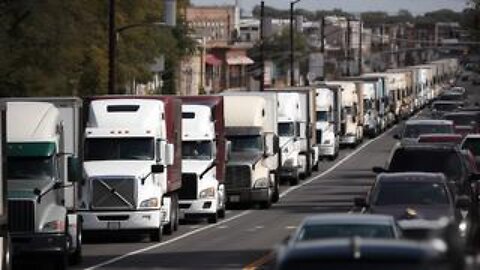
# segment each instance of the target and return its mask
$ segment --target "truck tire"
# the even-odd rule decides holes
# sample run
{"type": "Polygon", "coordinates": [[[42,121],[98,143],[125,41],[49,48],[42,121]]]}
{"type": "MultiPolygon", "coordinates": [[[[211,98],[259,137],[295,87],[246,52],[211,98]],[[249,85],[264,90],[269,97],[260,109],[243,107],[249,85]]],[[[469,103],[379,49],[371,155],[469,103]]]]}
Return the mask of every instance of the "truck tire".
{"type": "Polygon", "coordinates": [[[209,224],[213,224],[218,222],[218,213],[213,213],[215,214],[211,214],[207,217],[207,221],[209,224]]]}
{"type": "Polygon", "coordinates": [[[80,217],[77,223],[76,241],[77,245],[75,251],[71,254],[69,256],[69,264],[71,265],[75,265],[79,264],[82,260],[82,221],[80,217]]]}
{"type": "Polygon", "coordinates": [[[272,201],[270,200],[266,201],[260,203],[260,208],[263,209],[269,209],[272,205],[272,201]]]}
{"type": "Polygon", "coordinates": [[[297,170],[294,175],[294,177],[291,177],[289,180],[290,186],[294,186],[299,184],[300,180],[300,176],[298,172],[298,170],[297,170]]]}
{"type": "Polygon", "coordinates": [[[164,225],[163,232],[167,235],[172,235],[178,228],[178,217],[179,219],[178,212],[178,201],[176,200],[176,196],[171,196],[170,213],[170,222],[164,225]]]}
{"type": "Polygon", "coordinates": [[[226,208],[225,204],[224,207],[218,211],[218,217],[221,218],[225,218],[226,214],[226,211],[225,206],[226,208]]]}
{"type": "Polygon", "coordinates": [[[152,231],[150,233],[149,237],[151,242],[161,242],[163,237],[163,224],[162,226],[160,223],[159,228],[155,229],[152,231]]]}
{"type": "Polygon", "coordinates": [[[280,193],[279,180],[277,176],[276,178],[274,191],[272,197],[272,201],[273,203],[277,203],[280,199],[280,193]]]}

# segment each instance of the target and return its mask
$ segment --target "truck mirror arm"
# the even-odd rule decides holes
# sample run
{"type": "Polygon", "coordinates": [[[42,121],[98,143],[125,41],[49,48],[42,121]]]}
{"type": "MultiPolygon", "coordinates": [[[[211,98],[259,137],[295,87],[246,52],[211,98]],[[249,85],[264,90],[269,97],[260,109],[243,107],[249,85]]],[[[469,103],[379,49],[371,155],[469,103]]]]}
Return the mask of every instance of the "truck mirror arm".
{"type": "Polygon", "coordinates": [[[205,174],[217,165],[217,163],[215,159],[199,176],[199,179],[202,179],[205,174]]]}
{"type": "Polygon", "coordinates": [[[43,193],[41,193],[41,190],[37,188],[34,189],[33,192],[37,197],[37,203],[41,203],[41,200],[45,195],[54,190],[67,188],[73,186],[73,184],[66,185],[62,185],[62,183],[60,182],[55,182],[53,186],[48,189],[43,193]]]}

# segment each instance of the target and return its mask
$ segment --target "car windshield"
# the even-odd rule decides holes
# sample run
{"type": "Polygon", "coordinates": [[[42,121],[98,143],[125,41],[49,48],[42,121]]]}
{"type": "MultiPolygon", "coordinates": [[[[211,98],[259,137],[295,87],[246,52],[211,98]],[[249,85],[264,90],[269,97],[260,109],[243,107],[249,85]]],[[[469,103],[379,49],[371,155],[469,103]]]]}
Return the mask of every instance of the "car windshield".
{"type": "Polygon", "coordinates": [[[463,99],[463,95],[459,94],[449,94],[445,95],[441,95],[439,98],[439,100],[447,100],[451,101],[449,100],[456,101],[462,101],[463,99]]]}
{"type": "Polygon", "coordinates": [[[254,136],[229,136],[227,139],[231,141],[232,152],[262,152],[263,150],[263,146],[262,137],[258,135],[254,136]]]}
{"type": "Polygon", "coordinates": [[[372,204],[377,206],[396,205],[443,205],[449,203],[448,195],[446,187],[442,184],[433,182],[407,181],[402,181],[400,182],[383,182],[379,183],[372,204]]]}
{"type": "Polygon", "coordinates": [[[477,138],[467,138],[464,142],[462,146],[462,149],[467,149],[471,151],[473,155],[478,156],[480,156],[480,138],[476,139],[477,138]]]}
{"type": "Polygon", "coordinates": [[[182,155],[183,159],[202,160],[208,160],[212,159],[212,142],[210,141],[183,141],[182,144],[182,155]]]}
{"type": "Polygon", "coordinates": [[[295,126],[293,122],[288,122],[284,123],[279,123],[278,126],[278,130],[279,136],[284,137],[291,137],[295,135],[295,130],[294,126],[295,126]]]}
{"type": "Polygon", "coordinates": [[[474,115],[462,114],[458,114],[460,115],[445,115],[444,117],[445,119],[453,121],[455,125],[461,125],[465,126],[474,125],[476,122],[476,116],[474,115]]]}
{"type": "Polygon", "coordinates": [[[417,138],[424,134],[452,134],[454,133],[453,126],[444,124],[437,124],[433,125],[423,124],[410,124],[412,125],[406,124],[403,136],[405,138],[417,138]]]}
{"type": "Polygon", "coordinates": [[[303,226],[304,227],[299,235],[298,241],[305,241],[322,239],[335,238],[348,238],[352,237],[371,238],[394,238],[395,236],[393,230],[391,226],[384,225],[370,224],[315,224],[303,226]]]}
{"type": "Polygon", "coordinates": [[[53,178],[55,170],[54,161],[54,157],[7,157],[7,178],[14,180],[48,180],[53,178]]]}
{"type": "Polygon", "coordinates": [[[462,175],[462,166],[461,157],[452,151],[430,151],[427,149],[418,149],[408,150],[400,149],[395,152],[393,156],[389,167],[389,171],[394,172],[423,172],[442,173],[452,180],[458,180],[462,175]]]}
{"type": "Polygon", "coordinates": [[[155,153],[154,147],[155,143],[153,138],[88,138],[85,143],[85,160],[88,161],[111,160],[150,160],[154,159],[155,153]]]}
{"type": "Polygon", "coordinates": [[[448,112],[456,110],[458,107],[458,105],[456,104],[448,103],[437,103],[433,104],[433,109],[438,110],[436,111],[441,111],[448,112]]]}
{"type": "Polygon", "coordinates": [[[326,111],[317,111],[317,121],[320,122],[324,122],[328,121],[328,112],[326,111]]]}

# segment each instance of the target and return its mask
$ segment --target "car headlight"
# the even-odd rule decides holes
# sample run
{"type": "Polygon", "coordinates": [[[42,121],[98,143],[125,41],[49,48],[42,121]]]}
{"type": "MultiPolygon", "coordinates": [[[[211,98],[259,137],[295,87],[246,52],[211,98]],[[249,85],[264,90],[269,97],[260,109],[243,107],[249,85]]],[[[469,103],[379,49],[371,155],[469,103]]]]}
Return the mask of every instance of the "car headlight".
{"type": "Polygon", "coordinates": [[[141,202],[140,207],[143,208],[155,208],[159,206],[159,202],[158,198],[151,198],[146,200],[145,200],[141,202]]]}
{"type": "Polygon", "coordinates": [[[200,192],[199,197],[201,199],[210,198],[215,197],[215,188],[211,187],[206,189],[205,189],[200,192]]]}
{"type": "Polygon", "coordinates": [[[468,230],[468,225],[466,221],[462,221],[461,223],[460,221],[459,228],[459,232],[462,237],[465,236],[466,236],[467,228],[468,230]]]}
{"type": "Polygon", "coordinates": [[[57,232],[64,232],[65,230],[65,221],[63,220],[52,220],[54,221],[50,221],[44,224],[42,230],[44,232],[56,233],[57,232]]]}
{"type": "Polygon", "coordinates": [[[260,179],[255,182],[254,187],[255,188],[268,188],[269,186],[269,180],[265,178],[264,179],[260,179]]]}

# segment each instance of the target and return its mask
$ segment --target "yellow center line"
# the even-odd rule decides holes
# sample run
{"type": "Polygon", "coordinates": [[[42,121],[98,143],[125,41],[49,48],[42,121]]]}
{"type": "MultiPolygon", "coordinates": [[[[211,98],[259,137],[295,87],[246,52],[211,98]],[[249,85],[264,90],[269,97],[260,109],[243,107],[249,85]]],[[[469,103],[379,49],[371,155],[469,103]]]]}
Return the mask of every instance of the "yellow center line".
{"type": "Polygon", "coordinates": [[[269,262],[273,259],[274,255],[274,254],[271,250],[270,252],[260,258],[256,260],[244,267],[243,266],[243,270],[255,270],[269,262]]]}

